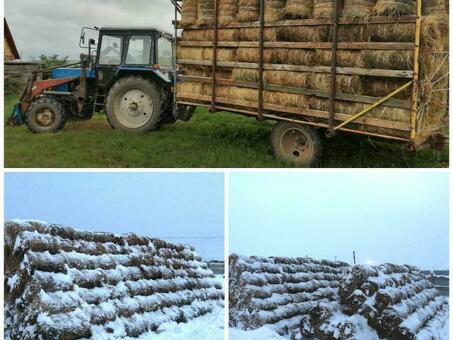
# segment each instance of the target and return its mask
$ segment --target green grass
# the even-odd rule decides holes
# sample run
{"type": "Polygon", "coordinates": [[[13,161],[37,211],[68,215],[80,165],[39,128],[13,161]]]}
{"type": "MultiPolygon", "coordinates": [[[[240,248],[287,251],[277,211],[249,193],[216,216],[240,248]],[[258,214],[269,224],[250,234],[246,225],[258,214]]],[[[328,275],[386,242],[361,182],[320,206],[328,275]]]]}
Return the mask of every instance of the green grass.
{"type": "MultiPolygon", "coordinates": [[[[5,166],[10,168],[25,167],[51,168],[80,167],[98,168],[111,167],[159,167],[194,168],[203,167],[210,168],[291,167],[291,165],[273,157],[269,137],[272,126],[270,122],[258,123],[255,119],[224,112],[211,113],[199,108],[190,122],[180,122],[163,126],[160,130],[144,135],[132,135],[119,132],[111,129],[104,116],[96,116],[88,121],[69,121],[63,130],[55,134],[32,134],[25,125],[18,127],[5,126],[5,166]]],[[[341,135],[329,140],[324,140],[324,149],[320,167],[448,167],[448,150],[437,151],[429,149],[414,153],[407,151],[405,147],[399,144],[374,140],[364,137],[341,135]]],[[[5,118],[7,118],[18,97],[9,96],[5,97],[5,118]]]]}

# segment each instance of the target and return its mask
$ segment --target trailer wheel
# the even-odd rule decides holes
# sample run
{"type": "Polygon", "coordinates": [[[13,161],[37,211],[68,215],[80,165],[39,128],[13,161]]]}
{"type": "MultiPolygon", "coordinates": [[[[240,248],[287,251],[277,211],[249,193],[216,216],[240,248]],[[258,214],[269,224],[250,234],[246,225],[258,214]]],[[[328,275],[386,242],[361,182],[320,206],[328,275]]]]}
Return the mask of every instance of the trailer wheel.
{"type": "Polygon", "coordinates": [[[275,155],[280,158],[294,163],[299,166],[304,167],[310,167],[316,164],[317,161],[321,154],[321,140],[316,130],[310,126],[288,122],[279,121],[274,125],[271,135],[271,142],[273,149],[275,155]]]}
{"type": "Polygon", "coordinates": [[[32,102],[32,103],[27,111],[25,120],[27,125],[32,132],[37,133],[56,132],[64,127],[66,120],[66,113],[63,104],[59,101],[50,97],[42,97],[32,102]]]}
{"type": "Polygon", "coordinates": [[[130,132],[145,132],[157,129],[162,121],[162,100],[160,94],[155,84],[143,78],[131,76],[122,78],[113,85],[108,94],[106,101],[106,108],[107,118],[112,127],[119,130],[130,132]]]}

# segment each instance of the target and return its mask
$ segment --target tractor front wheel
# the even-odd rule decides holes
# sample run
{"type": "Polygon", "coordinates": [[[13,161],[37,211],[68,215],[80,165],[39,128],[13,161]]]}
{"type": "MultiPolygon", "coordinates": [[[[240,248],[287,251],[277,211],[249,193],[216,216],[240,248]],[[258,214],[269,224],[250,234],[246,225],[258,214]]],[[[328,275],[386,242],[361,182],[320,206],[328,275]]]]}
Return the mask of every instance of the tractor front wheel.
{"type": "Polygon", "coordinates": [[[26,113],[25,121],[30,130],[35,133],[41,133],[56,132],[64,127],[66,119],[66,113],[63,104],[59,101],[50,97],[42,97],[32,102],[32,103],[26,113]]]}
{"type": "Polygon", "coordinates": [[[113,128],[129,132],[147,132],[156,129],[160,126],[162,119],[162,109],[163,101],[160,93],[155,84],[141,77],[132,76],[122,78],[115,83],[109,91],[106,101],[106,111],[108,120],[113,128]]]}
{"type": "Polygon", "coordinates": [[[280,121],[275,124],[271,134],[271,142],[275,155],[280,158],[302,167],[310,167],[315,165],[319,158],[321,153],[321,141],[318,132],[313,127],[295,123],[280,121]]]}

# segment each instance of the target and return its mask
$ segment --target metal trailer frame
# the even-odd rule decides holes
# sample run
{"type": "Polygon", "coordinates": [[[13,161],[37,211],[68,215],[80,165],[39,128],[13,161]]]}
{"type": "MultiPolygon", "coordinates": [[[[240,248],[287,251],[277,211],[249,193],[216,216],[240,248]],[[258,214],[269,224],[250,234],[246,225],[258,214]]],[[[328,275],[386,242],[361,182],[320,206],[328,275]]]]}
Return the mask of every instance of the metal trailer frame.
{"type": "Polygon", "coordinates": [[[218,22],[218,0],[214,0],[214,23],[212,27],[200,27],[195,25],[180,27],[176,14],[181,12],[180,0],[171,0],[175,7],[175,64],[212,66],[212,77],[178,75],[178,79],[212,84],[212,96],[192,95],[179,99],[176,84],[174,89],[175,105],[184,105],[206,107],[212,112],[222,110],[255,117],[259,120],[266,119],[304,124],[316,127],[326,128],[326,137],[333,137],[337,131],[341,131],[393,140],[414,145],[416,135],[418,102],[419,70],[422,0],[416,0],[416,14],[396,18],[374,17],[364,21],[348,21],[339,17],[338,0],[334,0],[334,15],[330,21],[315,19],[284,20],[265,24],[264,19],[264,0],[259,0],[259,22],[243,23],[219,27],[218,22]],[[336,55],[338,49],[379,49],[414,50],[414,63],[412,71],[373,69],[346,67],[337,68],[336,55]],[[415,27],[414,43],[372,42],[337,42],[338,25],[376,24],[391,24],[393,23],[413,23],[415,27]],[[352,74],[394,77],[412,79],[405,84],[382,98],[368,96],[336,93],[336,74],[352,74]],[[332,49],[332,61],[330,67],[318,66],[264,64],[264,48],[311,48],[332,49]],[[331,74],[330,92],[326,94],[321,91],[277,85],[264,85],[263,75],[264,69],[323,72],[331,74]],[[268,27],[299,26],[320,26],[331,25],[333,30],[332,42],[264,42],[264,29],[268,27]],[[263,103],[263,90],[319,96],[329,99],[329,112],[296,108],[263,103]],[[259,64],[240,62],[217,61],[217,47],[259,47],[259,64]],[[223,100],[216,96],[216,85],[231,85],[258,89],[258,103],[235,100],[223,100]],[[216,68],[220,67],[258,68],[258,84],[216,78],[216,68]],[[218,42],[218,29],[259,27],[258,42],[218,42]],[[410,123],[363,117],[374,108],[383,105],[404,108],[410,112],[410,123]],[[213,61],[187,60],[176,60],[177,46],[213,47],[213,61]],[[178,41],[177,29],[213,29],[213,41],[178,41]],[[343,100],[370,104],[367,108],[353,115],[335,113],[335,100],[343,100]],[[373,132],[347,127],[352,123],[408,132],[408,138],[387,134],[373,132]],[[410,102],[392,98],[412,85],[412,93],[410,102]],[[310,120],[310,117],[326,119],[327,123],[310,120]]]}

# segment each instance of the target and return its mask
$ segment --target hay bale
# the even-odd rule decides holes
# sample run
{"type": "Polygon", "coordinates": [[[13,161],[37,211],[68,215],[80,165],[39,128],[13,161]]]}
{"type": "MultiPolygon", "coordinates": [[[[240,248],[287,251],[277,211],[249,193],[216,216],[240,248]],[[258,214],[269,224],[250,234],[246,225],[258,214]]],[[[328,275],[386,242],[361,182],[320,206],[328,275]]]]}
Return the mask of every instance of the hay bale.
{"type": "Polygon", "coordinates": [[[363,63],[366,68],[403,70],[413,70],[413,58],[414,56],[412,51],[403,51],[381,50],[364,50],[360,53],[363,63]]]}
{"type": "MultiPolygon", "coordinates": [[[[223,98],[230,98],[230,86],[228,86],[216,85],[216,97],[223,98]]],[[[211,96],[212,94],[212,84],[208,83],[205,83],[203,86],[203,94],[211,96]]]]}
{"type": "Polygon", "coordinates": [[[297,87],[307,88],[309,85],[309,79],[310,73],[304,72],[280,71],[265,71],[263,77],[264,75],[264,80],[265,84],[280,85],[284,86],[297,87]]]}
{"type": "Polygon", "coordinates": [[[232,24],[236,21],[236,17],[238,12],[237,0],[218,0],[218,24],[222,26],[232,24]]]}
{"type": "Polygon", "coordinates": [[[446,15],[448,12],[448,1],[446,0],[422,0],[422,16],[434,14],[439,15],[446,15]]]}
{"type": "Polygon", "coordinates": [[[309,109],[308,101],[308,97],[304,95],[281,92],[263,91],[264,102],[266,103],[283,106],[290,107],[296,107],[302,109],[309,109]]]}
{"type": "Polygon", "coordinates": [[[313,13],[313,0],[287,0],[286,4],[283,11],[284,16],[289,19],[301,19],[308,18],[312,17],[313,13]]]}
{"type": "Polygon", "coordinates": [[[316,18],[328,18],[332,17],[333,12],[334,8],[334,4],[332,0],[314,0],[313,15],[316,18]]]}
{"type": "MultiPolygon", "coordinates": [[[[336,89],[337,93],[342,93],[359,94],[363,92],[362,86],[362,82],[360,76],[354,75],[336,75],[336,89]]],[[[331,75],[324,73],[311,73],[309,76],[309,85],[311,89],[319,90],[328,93],[330,90],[331,75]]]]}
{"type": "MultiPolygon", "coordinates": [[[[217,61],[234,61],[236,57],[236,49],[232,48],[217,48],[217,52],[216,57],[217,57],[217,61]]],[[[211,48],[205,48],[203,52],[203,59],[206,60],[212,60],[213,58],[213,49],[211,48]]]]}
{"type": "Polygon", "coordinates": [[[421,22],[421,45],[422,49],[431,49],[438,52],[444,52],[448,51],[449,41],[448,42],[449,34],[449,21],[447,15],[430,15],[422,17],[421,22]]]}
{"type": "Polygon", "coordinates": [[[238,5],[238,9],[237,20],[240,22],[248,22],[255,21],[259,20],[259,0],[239,0],[238,5]]]}
{"type": "MultiPolygon", "coordinates": [[[[237,40],[244,41],[252,41],[254,42],[259,41],[259,29],[257,28],[240,28],[239,31],[239,39],[237,40]]],[[[265,28],[264,31],[264,40],[267,41],[278,41],[277,34],[277,28],[265,28]]]]}
{"type": "Polygon", "coordinates": [[[410,23],[396,23],[394,24],[372,25],[370,32],[370,41],[375,42],[413,42],[415,37],[415,25],[410,23]]]}
{"type": "Polygon", "coordinates": [[[233,86],[230,89],[229,94],[229,98],[237,100],[256,102],[258,101],[258,90],[249,88],[244,88],[233,86]]]}
{"type": "Polygon", "coordinates": [[[271,49],[270,62],[276,64],[304,65],[311,66],[316,64],[316,58],[314,50],[300,49],[271,49]]]}
{"type": "MultiPolygon", "coordinates": [[[[380,97],[384,97],[397,89],[402,86],[410,80],[406,79],[390,78],[383,77],[361,76],[362,85],[363,93],[371,96],[380,97]]],[[[410,86],[393,97],[399,99],[410,99],[412,92],[412,87],[410,86]]]]}
{"type": "Polygon", "coordinates": [[[240,81],[257,83],[259,80],[259,74],[258,70],[254,69],[236,68],[232,70],[232,79],[236,81],[240,81]]]}
{"type": "Polygon", "coordinates": [[[416,11],[416,0],[377,0],[375,5],[373,8],[373,14],[380,16],[395,16],[410,15],[414,15],[416,11]]]}
{"type": "Polygon", "coordinates": [[[370,15],[373,8],[375,4],[376,0],[344,0],[344,6],[342,14],[345,18],[352,20],[362,19],[366,18],[370,15]]]}
{"type": "MultiPolygon", "coordinates": [[[[336,54],[337,67],[365,67],[361,52],[360,51],[350,50],[338,50],[336,54]]],[[[316,65],[325,66],[331,66],[332,54],[332,50],[327,50],[317,49],[314,56],[314,60],[316,60],[316,65]]]]}
{"type": "Polygon", "coordinates": [[[181,59],[198,60],[203,60],[204,50],[204,48],[200,47],[181,47],[177,49],[177,58],[181,59]]]}
{"type": "Polygon", "coordinates": [[[196,24],[197,20],[197,0],[184,0],[182,4],[181,15],[181,26],[196,24]]]}
{"type": "MultiPolygon", "coordinates": [[[[306,65],[310,66],[315,64],[315,54],[313,50],[293,49],[265,49],[264,51],[263,58],[265,63],[278,64],[302,65],[306,65]]],[[[259,59],[259,48],[238,48],[236,54],[236,61],[254,63],[258,63],[259,59]]]]}
{"type": "Polygon", "coordinates": [[[338,28],[338,42],[348,42],[352,41],[363,42],[413,42],[415,34],[415,25],[408,23],[393,23],[391,24],[383,24],[379,25],[373,24],[368,25],[364,24],[350,25],[340,25],[338,28]]]}
{"type": "Polygon", "coordinates": [[[214,0],[197,0],[197,25],[202,26],[209,26],[213,24],[214,20],[214,0]]]}
{"type": "Polygon", "coordinates": [[[194,82],[185,81],[181,82],[178,82],[177,87],[177,91],[180,93],[199,94],[203,94],[203,83],[198,82],[194,82]]]}
{"type": "Polygon", "coordinates": [[[284,9],[286,0],[267,0],[265,4],[264,17],[264,22],[268,23],[277,21],[282,19],[284,15],[283,9],[284,9]]]}
{"type": "MultiPolygon", "coordinates": [[[[264,84],[274,85],[278,85],[294,87],[300,87],[307,88],[309,84],[309,77],[310,73],[304,72],[281,71],[265,70],[263,73],[263,80],[264,84]]],[[[254,69],[234,69],[232,77],[235,80],[239,81],[252,82],[257,83],[259,80],[259,74],[258,70],[254,69]]]]}
{"type": "Polygon", "coordinates": [[[330,28],[326,24],[321,26],[290,26],[282,27],[278,29],[277,34],[278,41],[299,42],[324,42],[329,41],[330,28]]]}
{"type": "MultiPolygon", "coordinates": [[[[213,29],[188,29],[182,31],[181,41],[213,41],[213,33],[214,35],[213,29]]],[[[218,29],[218,41],[237,41],[239,38],[239,29],[218,29]]],[[[182,47],[177,47],[180,48],[182,47]]]]}

